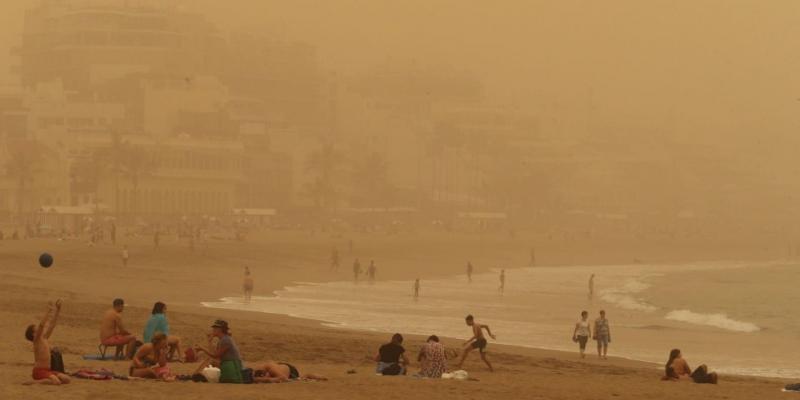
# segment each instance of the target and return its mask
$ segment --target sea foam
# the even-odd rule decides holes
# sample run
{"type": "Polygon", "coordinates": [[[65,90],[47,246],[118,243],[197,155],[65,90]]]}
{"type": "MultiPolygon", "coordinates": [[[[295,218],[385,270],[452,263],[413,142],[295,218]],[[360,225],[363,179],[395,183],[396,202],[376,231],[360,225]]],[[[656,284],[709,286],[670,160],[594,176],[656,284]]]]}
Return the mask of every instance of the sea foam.
{"type": "Polygon", "coordinates": [[[699,325],[710,326],[732,331],[749,333],[761,331],[761,328],[754,324],[747,322],[739,321],[728,318],[726,314],[719,313],[709,314],[696,313],[689,310],[673,310],[666,314],[665,318],[669,320],[684,322],[699,325]]]}

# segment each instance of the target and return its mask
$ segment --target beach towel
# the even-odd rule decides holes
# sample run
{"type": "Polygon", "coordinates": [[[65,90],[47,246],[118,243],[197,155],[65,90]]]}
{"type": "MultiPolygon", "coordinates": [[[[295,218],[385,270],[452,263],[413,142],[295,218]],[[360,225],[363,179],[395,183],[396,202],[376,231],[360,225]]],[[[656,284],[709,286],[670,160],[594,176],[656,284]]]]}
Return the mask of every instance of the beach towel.
{"type": "Polygon", "coordinates": [[[114,355],[108,355],[104,356],[99,354],[86,354],[81,357],[85,360],[106,361],[114,361],[116,360],[114,355]]]}
{"type": "Polygon", "coordinates": [[[94,370],[82,369],[70,375],[79,379],[100,380],[109,380],[113,379],[117,377],[114,372],[106,369],[94,370]]]}

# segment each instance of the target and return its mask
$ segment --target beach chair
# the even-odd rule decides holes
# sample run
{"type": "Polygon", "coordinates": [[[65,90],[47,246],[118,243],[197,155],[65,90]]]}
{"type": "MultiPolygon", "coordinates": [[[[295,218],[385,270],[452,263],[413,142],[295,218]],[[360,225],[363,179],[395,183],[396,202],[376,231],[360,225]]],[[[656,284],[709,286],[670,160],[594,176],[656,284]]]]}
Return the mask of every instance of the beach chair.
{"type": "Polygon", "coordinates": [[[111,346],[105,345],[101,343],[98,347],[99,352],[102,359],[105,359],[108,347],[115,347],[115,352],[114,359],[117,360],[123,359],[122,354],[123,356],[124,350],[124,345],[122,346],[111,346]]]}

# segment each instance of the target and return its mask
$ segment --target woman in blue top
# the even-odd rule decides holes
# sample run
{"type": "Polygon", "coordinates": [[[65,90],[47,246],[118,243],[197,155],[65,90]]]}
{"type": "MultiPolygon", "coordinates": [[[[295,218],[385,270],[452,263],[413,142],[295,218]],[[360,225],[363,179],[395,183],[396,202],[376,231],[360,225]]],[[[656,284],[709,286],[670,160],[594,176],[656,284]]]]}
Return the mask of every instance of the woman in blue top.
{"type": "Polygon", "coordinates": [[[180,361],[181,349],[181,338],[169,334],[169,325],[165,316],[166,306],[163,302],[156,302],[152,310],[152,315],[145,327],[143,337],[145,343],[149,343],[151,339],[156,332],[160,332],[167,335],[167,341],[169,349],[167,356],[170,361],[174,361],[174,358],[177,353],[177,360],[180,361]]]}

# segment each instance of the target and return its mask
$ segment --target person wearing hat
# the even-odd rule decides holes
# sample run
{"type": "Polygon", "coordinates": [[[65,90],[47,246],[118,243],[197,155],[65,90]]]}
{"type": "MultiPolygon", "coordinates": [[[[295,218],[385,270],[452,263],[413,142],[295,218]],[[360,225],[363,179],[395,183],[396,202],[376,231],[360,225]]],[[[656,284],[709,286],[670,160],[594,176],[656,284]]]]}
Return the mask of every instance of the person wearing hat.
{"type": "Polygon", "coordinates": [[[207,354],[208,358],[201,363],[198,372],[210,364],[220,368],[220,383],[242,383],[242,363],[240,354],[238,348],[229,333],[229,327],[227,322],[223,320],[216,320],[212,327],[212,332],[208,334],[209,343],[207,348],[197,346],[194,350],[198,353],[203,352],[207,354]],[[211,351],[212,345],[212,341],[215,336],[218,340],[215,350],[211,351]]]}

